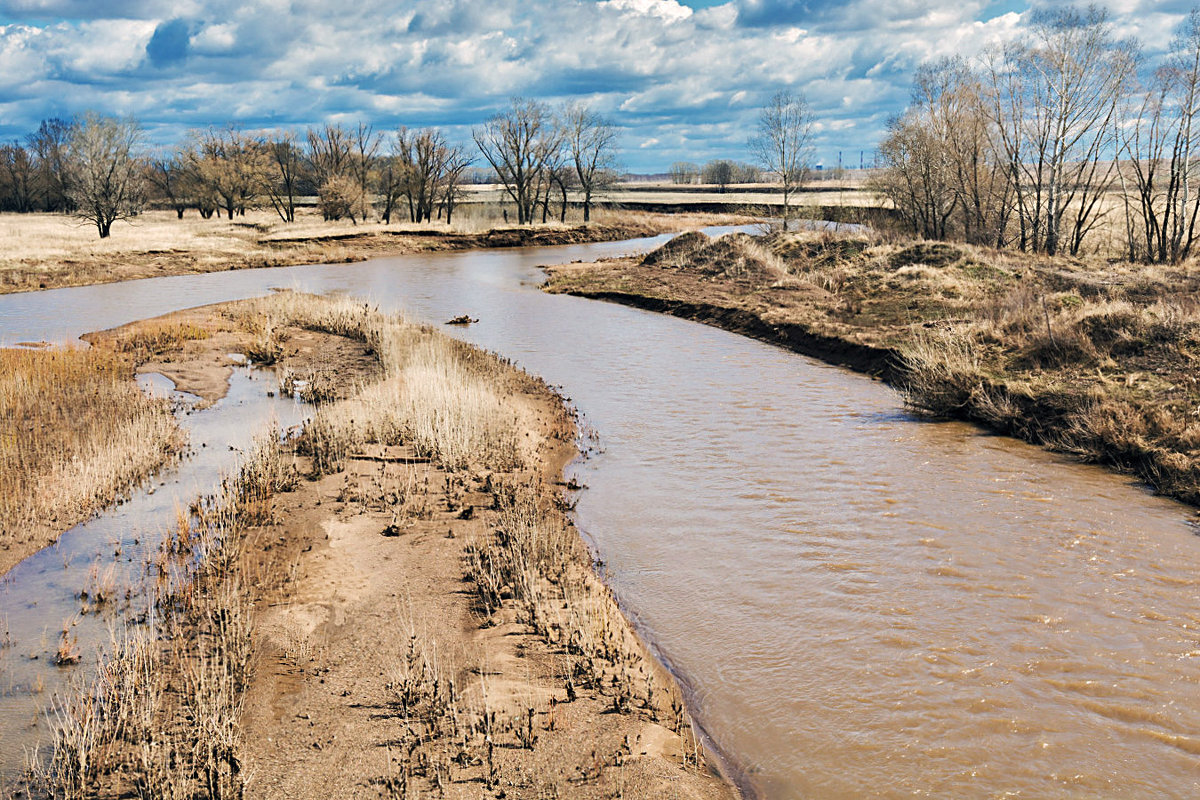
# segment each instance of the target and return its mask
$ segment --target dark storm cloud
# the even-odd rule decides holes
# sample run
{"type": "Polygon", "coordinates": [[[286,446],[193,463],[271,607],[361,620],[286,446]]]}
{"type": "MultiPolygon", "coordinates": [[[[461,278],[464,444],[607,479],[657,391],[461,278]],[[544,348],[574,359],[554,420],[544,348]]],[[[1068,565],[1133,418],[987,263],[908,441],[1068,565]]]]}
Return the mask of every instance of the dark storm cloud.
{"type": "Polygon", "coordinates": [[[160,24],[157,28],[146,47],[147,54],[152,64],[156,66],[163,66],[175,63],[186,59],[189,45],[190,33],[190,26],[185,20],[176,19],[160,24]]]}

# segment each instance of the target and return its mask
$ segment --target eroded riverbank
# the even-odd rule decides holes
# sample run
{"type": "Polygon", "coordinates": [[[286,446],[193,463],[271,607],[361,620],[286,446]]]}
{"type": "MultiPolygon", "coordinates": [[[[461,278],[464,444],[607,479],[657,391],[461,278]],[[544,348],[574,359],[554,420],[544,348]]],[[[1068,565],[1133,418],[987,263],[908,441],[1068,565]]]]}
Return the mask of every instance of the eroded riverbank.
{"type": "Polygon", "coordinates": [[[549,268],[548,291],[616,302],[706,323],[884,379],[901,389],[913,406],[939,417],[965,419],[1001,433],[1134,474],[1165,495],[1200,505],[1200,387],[1193,367],[1200,358],[1200,320],[1194,300],[1195,278],[1184,271],[1110,267],[1105,274],[1063,261],[1028,261],[977,248],[970,252],[943,244],[915,243],[890,244],[828,233],[774,234],[759,242],[743,235],[713,241],[692,232],[646,256],[549,268]]]}

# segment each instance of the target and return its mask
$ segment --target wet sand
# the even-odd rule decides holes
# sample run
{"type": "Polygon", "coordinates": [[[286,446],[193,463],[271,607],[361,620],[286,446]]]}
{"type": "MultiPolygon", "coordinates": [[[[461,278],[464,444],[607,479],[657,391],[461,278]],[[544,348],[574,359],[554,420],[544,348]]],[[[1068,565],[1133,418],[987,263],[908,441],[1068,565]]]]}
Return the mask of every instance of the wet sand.
{"type": "MultiPolygon", "coordinates": [[[[446,471],[402,446],[357,453],[342,472],[301,480],[295,489],[274,497],[270,523],[247,533],[257,573],[266,577],[254,611],[254,673],[244,701],[242,762],[251,776],[250,797],[396,796],[401,787],[451,797],[736,797],[736,791],[707,766],[673,679],[644,649],[591,569],[591,554],[575,535],[571,568],[585,574],[586,595],[572,602],[590,608],[612,642],[610,656],[588,662],[554,625],[540,632],[525,623],[511,598],[493,615],[484,614],[463,574],[467,549],[497,526],[496,474],[446,471]],[[414,711],[399,701],[403,687],[420,684],[418,671],[434,671],[453,684],[454,725],[423,727],[414,711]]],[[[577,455],[574,424],[560,399],[538,380],[511,370],[525,427],[523,449],[536,455],[526,473],[504,478],[532,483],[562,502],[541,509],[547,525],[571,526],[564,510],[571,502],[561,480],[563,467],[577,455]]],[[[170,375],[179,388],[215,402],[222,394],[232,354],[247,348],[247,334],[229,321],[227,305],[195,309],[135,325],[187,322],[210,330],[209,338],[190,342],[141,367],[170,375]]],[[[348,396],[376,373],[369,349],[357,341],[316,331],[286,328],[279,368],[300,373],[315,366],[337,372],[339,396],[348,396]]],[[[301,475],[311,473],[306,458],[295,457],[301,475]]]]}

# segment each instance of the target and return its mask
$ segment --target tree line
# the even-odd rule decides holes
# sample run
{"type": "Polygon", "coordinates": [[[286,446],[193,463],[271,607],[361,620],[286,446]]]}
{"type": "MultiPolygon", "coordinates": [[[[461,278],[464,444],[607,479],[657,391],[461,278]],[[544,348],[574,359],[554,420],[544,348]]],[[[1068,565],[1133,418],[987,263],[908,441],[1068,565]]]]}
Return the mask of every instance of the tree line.
{"type": "Polygon", "coordinates": [[[768,177],[781,186],[783,198],[782,215],[785,227],[792,216],[792,196],[811,173],[815,117],[804,93],[786,89],[776,91],[760,110],[755,129],[747,143],[755,163],[749,164],[722,159],[711,160],[702,167],[690,162],[676,162],[671,165],[669,173],[674,184],[683,185],[697,183],[715,185],[724,193],[730,184],[759,182],[768,177]]]}
{"type": "Polygon", "coordinates": [[[725,159],[713,159],[702,165],[691,162],[681,161],[672,163],[669,169],[669,173],[672,183],[678,185],[704,184],[717,186],[719,191],[724,192],[730,185],[760,182],[763,178],[762,172],[758,165],[725,159]]]}
{"type": "Polygon", "coordinates": [[[970,61],[958,56],[922,66],[915,75],[910,106],[891,122],[880,148],[882,168],[873,183],[915,235],[936,239],[957,239],[1026,252],[1079,255],[1101,227],[1117,232],[1130,261],[1178,262],[1190,256],[1196,241],[1200,202],[1197,155],[1200,143],[1200,10],[1193,10],[1179,30],[1168,54],[1157,64],[1147,64],[1136,41],[1115,37],[1105,9],[1094,6],[1037,12],[1026,35],[970,61]]]}
{"type": "Polygon", "coordinates": [[[317,125],[299,133],[293,131],[249,132],[233,126],[192,131],[179,146],[155,152],[146,147],[138,121],[89,113],[73,120],[47,119],[33,135],[0,147],[0,209],[20,212],[43,211],[70,213],[95,224],[101,238],[109,237],[114,221],[135,216],[153,201],[174,209],[180,218],[191,208],[207,219],[222,214],[231,219],[250,208],[271,207],[285,223],[294,222],[299,198],[314,196],[323,219],[361,221],[375,215],[386,224],[401,217],[413,222],[451,221],[465,184],[473,179],[478,152],[516,205],[520,224],[533,223],[539,213],[544,222],[554,210],[564,220],[570,191],[580,195],[585,221],[589,220],[596,193],[615,180],[618,129],[581,102],[555,108],[536,100],[513,98],[508,106],[472,131],[473,146],[452,142],[437,127],[376,131],[370,123],[317,125]]]}

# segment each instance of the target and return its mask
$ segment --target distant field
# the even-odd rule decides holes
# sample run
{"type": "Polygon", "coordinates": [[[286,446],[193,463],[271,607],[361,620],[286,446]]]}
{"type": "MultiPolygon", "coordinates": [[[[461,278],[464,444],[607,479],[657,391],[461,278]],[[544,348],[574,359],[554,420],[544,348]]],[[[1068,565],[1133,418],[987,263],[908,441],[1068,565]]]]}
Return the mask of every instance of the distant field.
{"type": "MultiPolygon", "coordinates": [[[[667,211],[673,206],[696,211],[710,205],[724,211],[735,206],[783,206],[783,195],[778,184],[748,184],[732,185],[723,193],[716,185],[677,185],[669,183],[624,183],[594,196],[596,204],[667,211]]],[[[797,207],[836,206],[883,207],[880,198],[862,188],[862,180],[849,180],[844,182],[818,181],[807,183],[793,196],[792,201],[797,207]]],[[[503,188],[497,185],[468,187],[467,203],[502,203],[506,197],[503,188]]],[[[572,192],[568,196],[572,203],[579,203],[581,198],[572,192]]]]}

